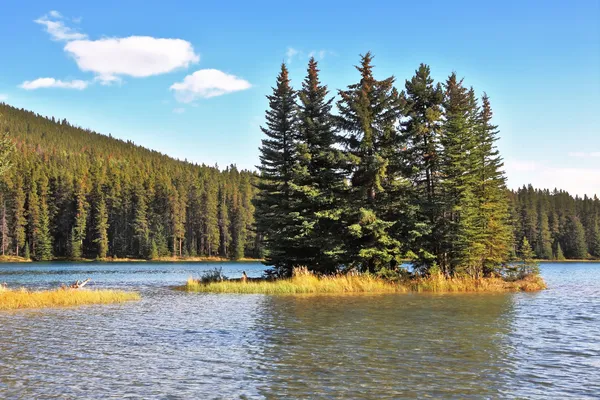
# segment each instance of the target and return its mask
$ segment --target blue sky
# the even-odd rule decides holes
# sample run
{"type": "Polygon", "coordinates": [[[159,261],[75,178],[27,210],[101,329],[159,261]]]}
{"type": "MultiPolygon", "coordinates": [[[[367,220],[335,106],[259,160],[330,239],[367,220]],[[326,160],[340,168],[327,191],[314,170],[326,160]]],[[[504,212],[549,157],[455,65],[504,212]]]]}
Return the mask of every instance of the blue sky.
{"type": "Polygon", "coordinates": [[[355,66],[361,53],[371,50],[375,55],[376,77],[395,75],[401,87],[422,61],[430,65],[435,79],[442,81],[454,70],[479,92],[488,92],[502,136],[498,144],[506,163],[509,186],[516,187],[530,182],[538,187],[560,187],[577,194],[600,194],[600,0],[483,2],[479,1],[299,2],[230,2],[100,1],[3,1],[0,16],[0,101],[69,120],[75,124],[159,150],[174,157],[222,167],[234,163],[245,169],[256,165],[266,99],[282,61],[288,62],[294,84],[299,85],[311,52],[321,64],[322,80],[335,90],[357,81],[355,66]]]}

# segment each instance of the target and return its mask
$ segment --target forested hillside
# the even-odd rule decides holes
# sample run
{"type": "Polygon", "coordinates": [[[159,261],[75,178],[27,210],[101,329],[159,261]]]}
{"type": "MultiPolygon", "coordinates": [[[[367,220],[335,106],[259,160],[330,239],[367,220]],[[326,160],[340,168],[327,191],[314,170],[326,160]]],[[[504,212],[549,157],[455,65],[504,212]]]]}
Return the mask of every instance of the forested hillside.
{"type": "Polygon", "coordinates": [[[220,256],[234,259],[260,256],[259,241],[254,231],[253,173],[231,166],[220,172],[217,168],[180,161],[136,145],[73,126],[66,120],[58,121],[0,103],[0,132],[8,132],[16,147],[11,155],[12,167],[2,177],[0,210],[2,242],[2,253],[31,257],[36,260],[48,260],[54,257],[87,258],[119,257],[156,258],[162,256],[220,256]]]}

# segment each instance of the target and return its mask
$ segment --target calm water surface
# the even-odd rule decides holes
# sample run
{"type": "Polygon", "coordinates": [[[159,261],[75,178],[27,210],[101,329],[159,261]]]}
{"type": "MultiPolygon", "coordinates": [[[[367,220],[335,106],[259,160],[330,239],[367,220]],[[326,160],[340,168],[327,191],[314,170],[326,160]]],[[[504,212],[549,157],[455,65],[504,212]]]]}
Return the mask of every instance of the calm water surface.
{"type": "Polygon", "coordinates": [[[0,279],[11,286],[50,287],[90,277],[95,288],[139,289],[144,299],[140,302],[109,306],[0,312],[0,398],[195,398],[353,398],[532,398],[600,398],[600,264],[544,264],[541,271],[550,288],[540,293],[444,295],[405,294],[399,295],[276,297],[278,296],[193,294],[169,290],[169,285],[181,284],[190,276],[199,276],[203,271],[220,265],[228,277],[240,276],[243,269],[251,276],[259,276],[264,268],[260,264],[92,263],[0,264],[0,279]]]}

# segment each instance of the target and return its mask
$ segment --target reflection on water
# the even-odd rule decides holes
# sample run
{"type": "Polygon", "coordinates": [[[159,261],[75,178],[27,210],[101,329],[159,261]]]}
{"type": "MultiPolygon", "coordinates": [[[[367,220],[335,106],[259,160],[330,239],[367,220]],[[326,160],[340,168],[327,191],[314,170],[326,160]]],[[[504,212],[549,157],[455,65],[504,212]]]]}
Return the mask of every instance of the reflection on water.
{"type": "MultiPolygon", "coordinates": [[[[65,309],[0,312],[0,398],[125,398],[443,398],[593,398],[600,394],[600,264],[553,264],[542,268],[551,289],[533,294],[318,296],[290,297],[280,296],[191,294],[169,290],[168,286],[183,282],[189,276],[195,276],[214,265],[200,264],[49,264],[0,266],[0,281],[39,288],[90,276],[97,287],[140,287],[144,299],[138,303],[65,309]]],[[[263,267],[258,264],[222,264],[226,276],[239,276],[244,269],[251,276],[259,275],[263,267]]]]}

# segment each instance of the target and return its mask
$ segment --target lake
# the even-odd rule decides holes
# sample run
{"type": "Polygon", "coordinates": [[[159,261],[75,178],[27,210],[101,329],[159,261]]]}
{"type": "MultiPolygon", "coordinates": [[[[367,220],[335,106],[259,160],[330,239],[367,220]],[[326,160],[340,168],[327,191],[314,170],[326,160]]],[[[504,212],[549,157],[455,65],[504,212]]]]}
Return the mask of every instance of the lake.
{"type": "Polygon", "coordinates": [[[139,290],[143,297],[141,302],[104,306],[0,312],[0,398],[267,398],[343,398],[347,399],[418,398],[600,398],[600,264],[584,263],[541,264],[541,269],[549,289],[538,293],[479,294],[412,294],[290,297],[188,293],[169,289],[218,265],[228,277],[239,277],[243,269],[251,276],[260,276],[264,266],[251,263],[49,263],[45,264],[0,264],[0,282],[34,288],[54,287],[80,279],[93,278],[90,287],[139,290]]]}

